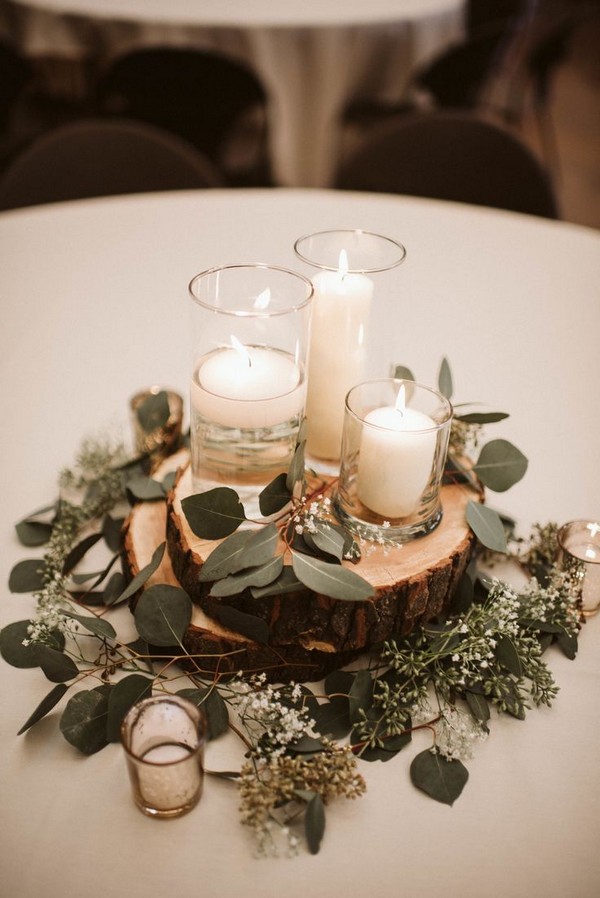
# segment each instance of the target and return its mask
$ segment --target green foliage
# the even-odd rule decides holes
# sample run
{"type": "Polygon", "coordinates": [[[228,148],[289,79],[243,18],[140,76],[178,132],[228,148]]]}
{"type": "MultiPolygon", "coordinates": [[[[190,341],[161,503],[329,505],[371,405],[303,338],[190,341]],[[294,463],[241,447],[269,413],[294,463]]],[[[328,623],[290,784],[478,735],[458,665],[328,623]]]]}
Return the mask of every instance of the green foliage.
{"type": "Polygon", "coordinates": [[[482,449],[473,470],[485,486],[497,492],[505,491],[522,479],[527,469],[528,460],[513,444],[506,440],[498,439],[486,444],[482,449]]]}
{"type": "Polygon", "coordinates": [[[205,492],[187,497],[182,500],[182,509],[192,530],[196,536],[206,539],[222,539],[235,531],[246,518],[243,507],[235,490],[228,487],[219,487],[205,492]]]}
{"type": "Polygon", "coordinates": [[[12,593],[21,593],[34,592],[43,588],[44,582],[44,573],[43,562],[39,559],[26,559],[16,564],[11,571],[9,577],[9,588],[12,593]]]}
{"type": "Polygon", "coordinates": [[[108,703],[106,725],[106,737],[109,742],[118,742],[120,738],[121,725],[124,718],[131,707],[139,701],[151,696],[153,679],[138,674],[131,674],[117,682],[110,690],[108,697],[108,703]]]}
{"type": "Polygon", "coordinates": [[[268,644],[270,634],[267,622],[260,617],[243,612],[232,606],[222,604],[213,610],[214,615],[219,622],[225,627],[238,633],[256,642],[263,644],[268,644]]]}
{"type": "Polygon", "coordinates": [[[448,360],[444,357],[441,364],[438,376],[438,388],[440,393],[449,400],[452,398],[453,392],[453,383],[452,376],[448,360]]]}
{"type": "Polygon", "coordinates": [[[191,620],[192,614],[192,602],[186,592],[180,588],[164,584],[160,584],[148,588],[143,592],[137,603],[134,614],[137,630],[141,637],[151,645],[171,647],[180,644],[191,620]]]}
{"type": "Polygon", "coordinates": [[[431,750],[425,750],[417,755],[413,760],[410,767],[410,774],[413,784],[437,801],[450,805],[459,797],[468,779],[468,771],[459,760],[450,760],[431,750]]]}
{"type": "Polygon", "coordinates": [[[281,473],[262,490],[259,495],[259,506],[261,514],[265,517],[268,517],[277,514],[289,504],[292,498],[292,493],[287,484],[288,477],[285,473],[281,473]]]}
{"type": "Polygon", "coordinates": [[[309,793],[305,814],[305,831],[307,843],[311,854],[318,854],[321,843],[325,830],[325,812],[323,802],[319,793],[309,793]]]}
{"type": "Polygon", "coordinates": [[[469,525],[482,545],[495,552],[504,553],[508,550],[505,530],[500,517],[496,511],[479,503],[469,500],[466,510],[466,520],[469,525]]]}
{"type": "Polygon", "coordinates": [[[330,597],[347,601],[363,601],[373,596],[374,590],[370,584],[352,571],[345,568],[304,555],[298,552],[292,552],[292,563],[294,572],[299,581],[318,594],[322,594],[330,597]]]}
{"type": "Polygon", "coordinates": [[[214,740],[228,730],[229,714],[227,705],[216,688],[208,687],[204,688],[187,688],[179,690],[176,694],[192,702],[203,710],[207,719],[207,735],[209,740],[214,740]]]}
{"type": "Polygon", "coordinates": [[[106,686],[101,686],[93,689],[79,692],[70,699],[60,719],[60,728],[63,735],[68,742],[84,754],[90,755],[102,749],[108,744],[107,731],[107,724],[110,687],[106,686]]]}
{"type": "Polygon", "coordinates": [[[58,703],[69,688],[65,683],[59,683],[47,694],[17,733],[17,735],[21,735],[37,722],[45,717],[58,703]]]}

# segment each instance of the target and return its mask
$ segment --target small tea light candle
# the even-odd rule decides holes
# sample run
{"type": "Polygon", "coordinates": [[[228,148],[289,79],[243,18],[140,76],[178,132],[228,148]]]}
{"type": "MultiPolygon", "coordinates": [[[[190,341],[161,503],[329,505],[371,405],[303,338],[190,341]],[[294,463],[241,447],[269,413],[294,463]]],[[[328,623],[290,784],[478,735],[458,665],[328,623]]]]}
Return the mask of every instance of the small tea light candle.
{"type": "Polygon", "coordinates": [[[374,409],[365,416],[360,447],[357,480],[357,490],[359,499],[367,508],[385,518],[394,519],[406,517],[415,511],[432,472],[437,436],[436,424],[430,417],[422,412],[405,407],[405,386],[401,385],[395,407],[382,407],[374,409]]]}
{"type": "Polygon", "coordinates": [[[195,410],[211,422],[234,428],[257,428],[273,426],[302,414],[305,398],[305,386],[300,368],[291,355],[271,348],[244,346],[232,335],[231,345],[208,354],[201,359],[192,379],[191,400],[195,410]]]}
{"type": "Polygon", "coordinates": [[[364,379],[367,359],[365,340],[374,287],[372,280],[365,275],[349,272],[347,254],[342,250],[339,257],[339,269],[335,271],[322,271],[313,278],[314,289],[313,314],[309,355],[307,407],[308,435],[307,450],[319,459],[339,459],[344,414],[344,399],[350,388],[364,379]]]}
{"type": "Polygon", "coordinates": [[[586,615],[594,615],[600,607],[600,523],[596,521],[573,521],[564,525],[558,533],[559,555],[562,568],[573,573],[579,582],[582,613],[586,615]]]}

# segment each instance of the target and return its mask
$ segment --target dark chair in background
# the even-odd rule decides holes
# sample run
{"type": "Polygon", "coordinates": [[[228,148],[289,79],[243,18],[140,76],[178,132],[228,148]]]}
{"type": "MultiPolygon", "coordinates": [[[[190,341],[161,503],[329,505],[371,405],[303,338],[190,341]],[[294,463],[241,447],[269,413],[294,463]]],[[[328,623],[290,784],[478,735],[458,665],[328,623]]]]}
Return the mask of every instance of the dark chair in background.
{"type": "Polygon", "coordinates": [[[209,160],[177,136],[140,122],[89,119],[61,126],[38,137],[17,155],[0,178],[0,210],[82,198],[151,191],[217,187],[222,185],[221,176],[209,160]]]}
{"type": "Polygon", "coordinates": [[[337,186],[343,189],[398,193],[469,203],[556,218],[557,208],[551,184],[543,168],[531,151],[505,128],[478,118],[469,112],[449,110],[412,114],[380,126],[342,167],[338,175],[337,186]]]}
{"type": "Polygon", "coordinates": [[[115,60],[98,82],[98,108],[103,114],[139,119],[176,133],[198,148],[233,179],[239,174],[240,179],[267,178],[265,171],[267,123],[265,90],[255,75],[242,64],[212,52],[196,49],[159,47],[137,50],[115,60]],[[244,125],[254,138],[252,151],[248,151],[249,161],[232,165],[228,160],[228,150],[234,137],[244,134],[244,125]]]}
{"type": "Polygon", "coordinates": [[[4,132],[7,128],[16,101],[32,77],[32,72],[30,64],[13,48],[8,44],[0,41],[0,132],[4,132]]]}

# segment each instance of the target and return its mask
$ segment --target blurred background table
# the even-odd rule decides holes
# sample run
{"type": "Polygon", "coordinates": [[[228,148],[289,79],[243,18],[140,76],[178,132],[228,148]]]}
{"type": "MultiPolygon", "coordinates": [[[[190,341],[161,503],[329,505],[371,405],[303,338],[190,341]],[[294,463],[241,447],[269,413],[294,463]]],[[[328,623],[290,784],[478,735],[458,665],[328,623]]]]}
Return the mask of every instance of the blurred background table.
{"type": "MultiPolygon", "coordinates": [[[[524,535],[532,522],[599,516],[600,487],[598,406],[600,307],[600,234],[585,228],[530,216],[422,199],[313,190],[197,191],[54,204],[0,214],[0,276],[3,286],[0,415],[5,427],[1,547],[2,583],[17,560],[32,554],[17,544],[13,522],[55,497],[57,471],[71,462],[82,437],[103,429],[128,434],[128,397],[151,382],[172,386],[187,396],[187,283],[196,272],[216,264],[258,260],[300,269],[291,247],[300,234],[327,228],[365,228],[398,239],[407,246],[407,261],[396,270],[391,292],[375,304],[372,373],[385,372],[391,361],[409,365],[424,383],[434,383],[444,354],[453,370],[456,401],[481,401],[511,415],[488,432],[512,440],[531,459],[527,476],[507,493],[491,497],[492,505],[515,516],[524,535]]],[[[332,804],[320,855],[255,861],[250,836],[238,822],[235,786],[209,777],[200,806],[188,816],[165,824],[143,817],[132,804],[122,751],[117,744],[84,759],[57,732],[57,710],[18,739],[16,733],[48,689],[37,672],[17,670],[1,663],[0,775],[3,804],[0,856],[5,894],[24,898],[79,898],[129,898],[203,894],[209,898],[246,894],[290,898],[332,896],[387,898],[398,892],[430,898],[531,898],[595,898],[600,890],[598,738],[600,734],[600,616],[585,626],[574,663],[552,649],[547,659],[561,689],[553,709],[530,710],[526,722],[493,716],[490,737],[468,764],[470,782],[452,809],[434,802],[412,787],[407,769],[414,754],[428,745],[423,733],[392,762],[363,765],[369,791],[360,801],[332,804]]],[[[238,747],[227,739],[208,745],[207,766],[226,770],[241,763],[238,747]]],[[[31,597],[10,594],[4,586],[0,625],[33,613],[31,597]]],[[[119,627],[132,626],[125,609],[119,627]]]]}
{"type": "Polygon", "coordinates": [[[250,66],[264,84],[268,99],[270,153],[274,182],[290,186],[329,186],[339,155],[340,119],[346,104],[358,98],[390,103],[400,100],[413,70],[464,34],[464,0],[304,0],[291,3],[268,0],[207,0],[201,3],[190,0],[62,0],[7,0],[0,14],[0,32],[10,37],[27,57],[82,61],[99,55],[103,64],[140,47],[159,46],[200,47],[219,51],[250,66]]]}

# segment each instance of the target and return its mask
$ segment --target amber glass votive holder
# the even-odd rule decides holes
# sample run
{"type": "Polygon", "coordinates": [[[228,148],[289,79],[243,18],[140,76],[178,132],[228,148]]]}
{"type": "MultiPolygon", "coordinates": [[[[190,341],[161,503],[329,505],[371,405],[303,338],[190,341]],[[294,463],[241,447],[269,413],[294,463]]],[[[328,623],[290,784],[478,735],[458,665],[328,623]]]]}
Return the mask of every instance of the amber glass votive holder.
{"type": "Polygon", "coordinates": [[[143,700],[132,707],[124,719],[121,729],[121,740],[124,747],[134,800],[139,809],[148,816],[160,818],[178,817],[190,811],[198,802],[202,793],[204,770],[204,750],[207,732],[207,724],[204,712],[186,699],[172,695],[160,695],[143,700]]]}
{"type": "Polygon", "coordinates": [[[576,599],[580,601],[582,613],[586,616],[591,616],[597,613],[600,608],[600,521],[574,520],[563,525],[558,534],[558,563],[561,569],[571,575],[576,586],[576,599]]]}

